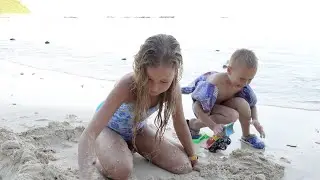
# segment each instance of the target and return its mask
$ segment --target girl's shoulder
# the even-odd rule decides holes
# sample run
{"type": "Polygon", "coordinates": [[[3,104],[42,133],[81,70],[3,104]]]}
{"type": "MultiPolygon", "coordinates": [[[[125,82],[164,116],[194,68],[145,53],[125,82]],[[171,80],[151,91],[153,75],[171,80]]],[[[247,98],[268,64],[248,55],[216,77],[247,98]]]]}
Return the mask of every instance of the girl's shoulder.
{"type": "Polygon", "coordinates": [[[118,91],[122,93],[119,93],[126,97],[127,100],[125,100],[129,102],[133,101],[134,93],[133,95],[132,89],[134,81],[133,78],[133,72],[123,75],[115,84],[114,88],[117,92],[118,91]]]}

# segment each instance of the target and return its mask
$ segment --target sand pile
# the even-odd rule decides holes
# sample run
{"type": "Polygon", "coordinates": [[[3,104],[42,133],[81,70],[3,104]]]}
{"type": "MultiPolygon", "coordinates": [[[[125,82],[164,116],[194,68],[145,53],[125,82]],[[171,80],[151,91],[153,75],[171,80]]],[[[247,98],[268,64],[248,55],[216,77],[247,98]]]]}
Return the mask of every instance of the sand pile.
{"type": "Polygon", "coordinates": [[[69,143],[76,144],[77,140],[84,128],[82,127],[71,127],[68,123],[50,122],[47,127],[35,128],[19,134],[3,128],[0,128],[0,174],[2,180],[10,179],[11,180],[49,180],[53,179],[58,180],[76,179],[78,174],[76,169],[57,167],[51,163],[57,160],[56,153],[55,147],[61,146],[65,143],[69,143]]]}
{"type": "MultiPolygon", "coordinates": [[[[5,128],[0,128],[0,180],[73,180],[78,179],[77,160],[77,145],[78,139],[85,127],[74,127],[66,122],[50,122],[47,127],[34,128],[21,133],[15,133],[5,128]]],[[[284,176],[284,167],[274,163],[266,158],[262,153],[254,152],[247,150],[235,150],[227,157],[222,158],[217,156],[211,155],[206,160],[202,159],[205,163],[201,165],[200,172],[194,172],[184,175],[173,175],[164,171],[159,169],[159,173],[153,174],[148,174],[149,165],[142,169],[139,169],[139,166],[135,166],[135,172],[145,172],[143,177],[136,177],[134,173],[131,179],[165,179],[204,180],[214,179],[221,180],[277,180],[284,176]]],[[[96,174],[98,180],[103,179],[100,175],[96,174]]],[[[141,161],[137,163],[148,163],[141,161]]]]}
{"type": "Polygon", "coordinates": [[[155,179],[164,179],[171,180],[175,179],[192,180],[278,180],[284,178],[284,167],[269,160],[260,152],[254,152],[247,149],[244,150],[238,149],[232,152],[228,157],[221,157],[212,155],[205,161],[208,161],[200,166],[200,172],[193,172],[187,175],[174,175],[173,177],[163,178],[152,178],[155,179]]]}

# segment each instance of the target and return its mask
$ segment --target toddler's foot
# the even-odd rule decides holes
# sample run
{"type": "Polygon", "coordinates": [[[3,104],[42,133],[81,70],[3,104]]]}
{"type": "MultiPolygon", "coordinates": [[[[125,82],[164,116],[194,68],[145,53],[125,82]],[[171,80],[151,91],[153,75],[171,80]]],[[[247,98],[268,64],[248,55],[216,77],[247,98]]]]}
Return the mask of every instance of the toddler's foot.
{"type": "Polygon", "coordinates": [[[191,134],[192,138],[193,139],[197,139],[201,137],[200,130],[196,130],[191,128],[190,125],[190,120],[186,119],[188,120],[186,120],[191,134]]]}
{"type": "Polygon", "coordinates": [[[252,134],[249,135],[244,137],[244,136],[241,138],[244,142],[257,149],[264,149],[265,147],[265,146],[264,142],[259,139],[256,135],[252,134]]]}

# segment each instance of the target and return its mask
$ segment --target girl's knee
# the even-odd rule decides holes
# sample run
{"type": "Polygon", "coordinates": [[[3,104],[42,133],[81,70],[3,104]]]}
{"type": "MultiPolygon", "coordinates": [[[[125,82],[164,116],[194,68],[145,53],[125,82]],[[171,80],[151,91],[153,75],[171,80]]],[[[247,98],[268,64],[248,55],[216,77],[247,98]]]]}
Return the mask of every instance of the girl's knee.
{"type": "Polygon", "coordinates": [[[109,158],[109,162],[100,164],[96,164],[96,167],[100,167],[98,166],[102,167],[99,169],[102,174],[106,177],[111,178],[116,180],[121,179],[128,179],[130,176],[132,172],[133,168],[133,161],[127,160],[111,160],[111,162],[109,158]],[[102,165],[103,164],[105,165],[102,165]]]}
{"type": "Polygon", "coordinates": [[[183,155],[184,157],[179,158],[179,160],[174,162],[177,162],[173,164],[171,169],[169,171],[175,174],[186,174],[191,172],[192,171],[192,167],[191,163],[186,156],[187,155],[183,155]]]}
{"type": "Polygon", "coordinates": [[[109,177],[113,179],[128,179],[132,171],[133,167],[133,160],[132,155],[125,141],[117,134],[109,129],[105,129],[105,130],[101,132],[97,139],[96,138],[95,150],[99,164],[95,165],[104,176],[109,177]]]}
{"type": "Polygon", "coordinates": [[[110,177],[113,179],[128,179],[130,176],[132,172],[133,168],[133,163],[132,161],[130,162],[124,163],[120,163],[116,165],[118,169],[114,169],[116,170],[110,173],[110,177]]]}

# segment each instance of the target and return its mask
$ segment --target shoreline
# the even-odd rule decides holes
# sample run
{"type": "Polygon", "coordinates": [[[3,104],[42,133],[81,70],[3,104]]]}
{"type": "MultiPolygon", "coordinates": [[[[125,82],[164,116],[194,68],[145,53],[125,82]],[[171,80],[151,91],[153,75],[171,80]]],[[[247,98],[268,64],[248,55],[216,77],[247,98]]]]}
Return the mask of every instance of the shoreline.
{"type": "MultiPolygon", "coordinates": [[[[43,94],[43,97],[50,97],[50,88],[55,87],[57,82],[55,80],[59,78],[64,79],[59,83],[63,83],[59,86],[69,86],[69,92],[66,92],[61,89],[59,90],[64,97],[69,96],[73,96],[73,99],[77,99],[73,92],[79,93],[83,95],[84,91],[92,93],[95,91],[101,99],[93,98],[96,100],[97,104],[102,101],[106,98],[107,94],[114,85],[117,79],[98,78],[93,76],[81,75],[70,72],[65,72],[53,69],[47,69],[34,67],[26,64],[22,64],[18,62],[10,61],[1,61],[4,67],[0,68],[4,72],[0,73],[5,76],[0,78],[6,81],[10,81],[11,87],[4,87],[8,89],[3,90],[0,94],[4,91],[7,91],[5,95],[1,95],[1,98],[5,98],[8,102],[11,101],[14,103],[15,95],[20,96],[18,95],[22,93],[17,90],[17,94],[8,95],[12,89],[18,88],[16,84],[25,83],[25,78],[28,78],[28,82],[30,79],[34,87],[33,94],[43,94]],[[49,90],[49,92],[43,92],[40,90],[38,90],[42,88],[49,90]],[[16,74],[14,74],[8,69],[15,69],[16,74]],[[52,76],[58,77],[53,79],[52,76]],[[106,92],[104,94],[100,92],[106,92]]],[[[320,109],[314,108],[293,107],[284,105],[270,104],[257,104],[260,106],[273,107],[278,108],[300,110],[315,112],[320,112],[320,109]]],[[[44,105],[48,103],[40,102],[41,105],[44,105]]],[[[26,102],[28,100],[22,100],[22,102],[26,102]]],[[[18,101],[24,97],[20,98],[17,98],[18,101]]],[[[182,97],[188,97],[186,95],[182,97]]],[[[60,105],[59,101],[58,103],[59,107],[60,105]]]]}

